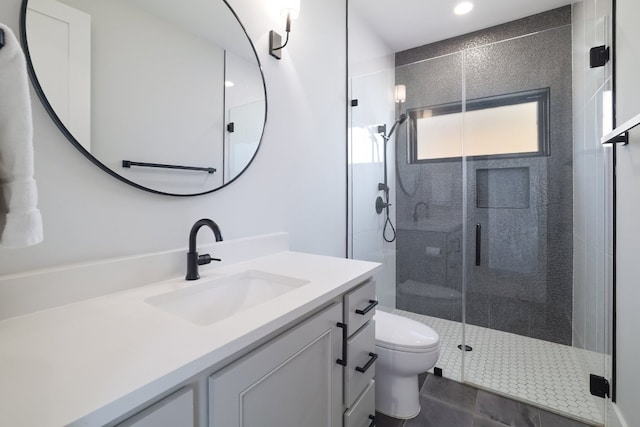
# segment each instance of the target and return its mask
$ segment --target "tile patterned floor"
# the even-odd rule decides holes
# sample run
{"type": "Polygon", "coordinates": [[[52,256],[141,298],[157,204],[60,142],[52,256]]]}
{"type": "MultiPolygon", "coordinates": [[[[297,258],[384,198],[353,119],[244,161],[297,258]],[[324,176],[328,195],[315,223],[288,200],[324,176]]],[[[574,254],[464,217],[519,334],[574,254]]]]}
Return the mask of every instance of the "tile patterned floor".
{"type": "Polygon", "coordinates": [[[441,352],[437,367],[442,368],[444,377],[470,384],[525,402],[595,425],[602,425],[604,418],[604,400],[589,395],[588,373],[603,374],[605,364],[604,355],[541,340],[467,324],[464,341],[474,349],[470,352],[462,352],[457,347],[463,340],[461,323],[395,309],[393,312],[429,325],[439,333],[441,340],[441,352]]]}
{"type": "Polygon", "coordinates": [[[523,427],[589,427],[585,424],[548,412],[544,410],[463,384],[445,378],[429,375],[421,389],[420,394],[421,411],[418,416],[410,420],[400,420],[376,413],[376,427],[504,427],[508,426],[523,427]]]}

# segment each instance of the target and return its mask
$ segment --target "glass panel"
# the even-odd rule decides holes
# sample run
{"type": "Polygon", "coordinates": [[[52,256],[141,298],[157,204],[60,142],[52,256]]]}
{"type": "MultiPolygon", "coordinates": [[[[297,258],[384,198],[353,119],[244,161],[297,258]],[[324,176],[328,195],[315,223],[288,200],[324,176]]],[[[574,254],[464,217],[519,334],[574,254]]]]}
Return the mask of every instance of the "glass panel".
{"type": "MultiPolygon", "coordinates": [[[[463,297],[462,280],[462,253],[463,171],[462,158],[424,162],[410,162],[411,152],[406,131],[417,126],[417,115],[408,114],[407,124],[398,131],[395,147],[397,180],[396,185],[397,227],[396,256],[396,305],[398,312],[429,325],[438,332],[441,340],[441,352],[437,367],[441,369],[445,377],[461,381],[463,353],[457,347],[463,343],[462,312],[463,297]]],[[[423,110],[426,106],[441,105],[461,105],[462,98],[463,56],[461,51],[432,59],[396,66],[396,84],[406,86],[406,102],[399,105],[400,113],[423,110]]],[[[462,147],[462,115],[452,113],[448,120],[447,145],[460,154],[462,147]]]]}
{"type": "MultiPolygon", "coordinates": [[[[386,242],[383,238],[384,231],[390,240],[393,233],[389,226],[385,230],[386,214],[377,214],[375,206],[376,198],[382,194],[378,189],[378,184],[384,182],[384,166],[385,144],[382,133],[378,132],[378,126],[393,122],[394,118],[393,92],[394,88],[394,69],[388,69],[351,78],[352,99],[357,100],[358,106],[351,109],[350,144],[349,149],[351,254],[352,258],[383,263],[383,268],[376,274],[377,294],[381,306],[395,308],[395,242],[386,242]]],[[[395,194],[395,180],[393,174],[387,174],[391,201],[395,194]]],[[[391,224],[395,224],[395,203],[391,202],[389,217],[391,224]]],[[[387,163],[393,163],[393,150],[387,150],[387,163]]]]}
{"type": "MultiPolygon", "coordinates": [[[[574,200],[574,295],[573,342],[579,366],[586,378],[589,374],[601,375],[611,381],[611,353],[612,307],[610,297],[612,293],[613,263],[612,225],[613,221],[613,147],[600,145],[600,137],[612,129],[611,62],[600,68],[589,68],[589,49],[595,46],[611,44],[611,0],[586,0],[573,4],[574,113],[574,166],[575,170],[574,189],[576,196],[574,200]]],[[[610,426],[606,413],[611,400],[594,398],[592,419],[610,426]]]]}
{"type": "Polygon", "coordinates": [[[589,373],[602,374],[604,341],[598,338],[604,330],[604,293],[601,288],[606,272],[604,253],[598,251],[596,242],[604,233],[604,223],[598,224],[598,208],[591,204],[604,181],[604,160],[597,164],[598,155],[586,141],[595,139],[604,117],[596,114],[596,97],[591,97],[576,113],[585,115],[575,141],[585,149],[576,156],[574,172],[573,98],[572,59],[572,27],[564,26],[518,38],[465,50],[465,97],[470,99],[549,87],[549,150],[544,156],[512,156],[507,159],[474,157],[475,120],[469,112],[464,113],[464,143],[466,188],[465,247],[465,343],[475,349],[465,357],[464,381],[591,422],[603,422],[603,403],[589,394],[589,373]],[[584,199],[584,211],[573,203],[584,199]]]}

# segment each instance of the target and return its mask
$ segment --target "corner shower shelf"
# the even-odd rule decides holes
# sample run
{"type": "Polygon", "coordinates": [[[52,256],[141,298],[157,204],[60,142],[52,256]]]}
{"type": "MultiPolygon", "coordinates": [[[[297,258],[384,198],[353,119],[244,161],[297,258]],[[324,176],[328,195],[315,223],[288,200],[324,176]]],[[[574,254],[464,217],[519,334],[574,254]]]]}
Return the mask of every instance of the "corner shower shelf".
{"type": "Polygon", "coordinates": [[[640,113],[634,117],[618,127],[608,134],[602,137],[601,142],[602,144],[617,143],[621,143],[626,146],[629,142],[629,131],[639,125],[640,125],[640,113]]]}

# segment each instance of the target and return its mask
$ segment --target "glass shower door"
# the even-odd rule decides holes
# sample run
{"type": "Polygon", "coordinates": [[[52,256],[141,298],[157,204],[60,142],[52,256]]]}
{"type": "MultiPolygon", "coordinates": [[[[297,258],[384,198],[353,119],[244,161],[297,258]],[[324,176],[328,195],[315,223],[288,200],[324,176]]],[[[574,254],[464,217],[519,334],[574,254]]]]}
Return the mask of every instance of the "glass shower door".
{"type": "MultiPolygon", "coordinates": [[[[575,184],[574,164],[572,46],[572,25],[566,25],[517,38],[464,50],[464,89],[463,138],[465,189],[464,227],[465,277],[465,342],[472,350],[465,354],[464,381],[587,421],[602,422],[603,401],[589,395],[589,370],[604,366],[604,356],[597,350],[576,348],[576,313],[585,307],[580,290],[585,286],[574,273],[576,258],[574,221],[581,221],[573,204],[582,183],[575,184]]],[[[594,310],[604,299],[604,293],[591,296],[594,310]]]]}

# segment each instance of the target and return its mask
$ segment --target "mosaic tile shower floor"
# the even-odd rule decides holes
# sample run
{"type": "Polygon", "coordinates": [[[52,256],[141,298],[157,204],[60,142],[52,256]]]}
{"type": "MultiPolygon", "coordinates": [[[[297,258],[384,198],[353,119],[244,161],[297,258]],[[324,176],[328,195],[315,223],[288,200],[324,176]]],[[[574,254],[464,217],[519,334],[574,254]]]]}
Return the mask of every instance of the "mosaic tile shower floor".
{"type": "Polygon", "coordinates": [[[465,332],[465,343],[471,346],[474,350],[464,353],[464,379],[462,375],[462,364],[463,352],[456,347],[462,343],[462,323],[423,315],[395,309],[394,313],[419,321],[430,326],[439,333],[441,341],[441,354],[436,366],[443,369],[443,377],[465,382],[570,416],[579,420],[602,425],[604,418],[604,400],[590,396],[588,380],[590,373],[602,373],[604,368],[604,358],[602,354],[505,332],[467,324],[465,332]]]}

